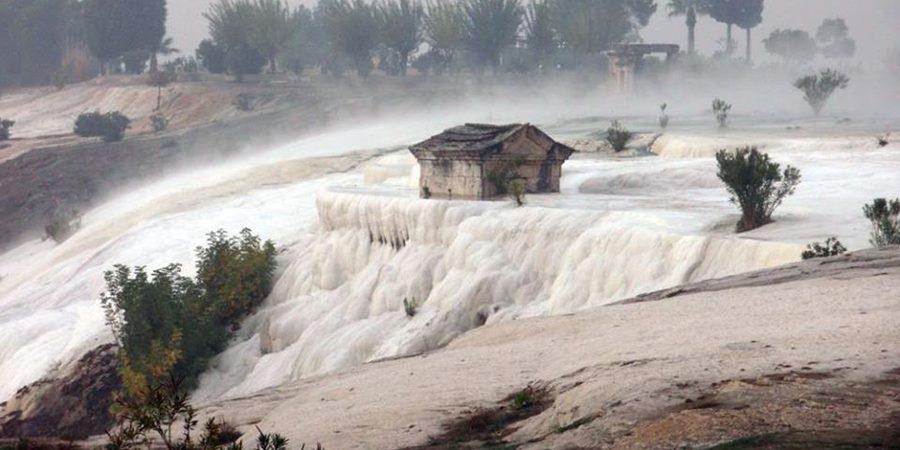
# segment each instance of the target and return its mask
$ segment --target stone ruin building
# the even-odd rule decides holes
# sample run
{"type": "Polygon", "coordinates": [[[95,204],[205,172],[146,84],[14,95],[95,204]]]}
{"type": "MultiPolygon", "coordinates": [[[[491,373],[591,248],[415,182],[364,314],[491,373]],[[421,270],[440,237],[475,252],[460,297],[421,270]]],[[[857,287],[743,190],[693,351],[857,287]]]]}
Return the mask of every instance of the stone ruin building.
{"type": "Polygon", "coordinates": [[[619,44],[606,53],[609,60],[609,71],[614,93],[619,94],[633,94],[635,90],[635,74],[640,68],[644,57],[649,54],[666,53],[665,63],[672,62],[677,56],[679,52],[679,46],[674,44],[619,44]]]}
{"type": "Polygon", "coordinates": [[[557,142],[531,124],[490,125],[484,124],[465,124],[445,131],[409,148],[420,164],[420,191],[424,197],[434,196],[443,198],[486,199],[502,194],[505,187],[498,185],[498,180],[521,180],[527,193],[559,192],[560,187],[561,165],[575,150],[557,142]]]}

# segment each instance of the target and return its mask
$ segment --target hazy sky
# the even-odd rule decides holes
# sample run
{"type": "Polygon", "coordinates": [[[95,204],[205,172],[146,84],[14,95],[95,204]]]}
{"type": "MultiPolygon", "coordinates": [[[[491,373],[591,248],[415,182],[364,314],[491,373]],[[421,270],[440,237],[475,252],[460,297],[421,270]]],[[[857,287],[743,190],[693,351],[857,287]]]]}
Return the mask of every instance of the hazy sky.
{"type": "MultiPolygon", "coordinates": [[[[813,34],[824,18],[843,17],[847,22],[851,36],[857,40],[857,59],[867,63],[877,63],[888,50],[900,46],[900,0],[765,0],[764,22],[753,31],[754,53],[761,59],[767,59],[761,40],[776,28],[798,28],[806,30],[813,34]]],[[[198,43],[208,35],[207,26],[202,14],[213,0],[169,0],[169,30],[175,41],[175,45],[185,53],[192,54],[198,43]]],[[[686,46],[686,33],[683,17],[668,19],[664,6],[668,0],[656,0],[660,7],[648,26],[641,33],[646,42],[671,42],[686,46]]],[[[720,47],[717,41],[723,38],[725,26],[707,18],[700,18],[697,29],[698,50],[708,55],[720,47]]],[[[744,43],[744,32],[736,28],[736,38],[742,52],[744,43]]],[[[293,5],[302,3],[308,6],[314,5],[317,0],[287,0],[293,5]]]]}

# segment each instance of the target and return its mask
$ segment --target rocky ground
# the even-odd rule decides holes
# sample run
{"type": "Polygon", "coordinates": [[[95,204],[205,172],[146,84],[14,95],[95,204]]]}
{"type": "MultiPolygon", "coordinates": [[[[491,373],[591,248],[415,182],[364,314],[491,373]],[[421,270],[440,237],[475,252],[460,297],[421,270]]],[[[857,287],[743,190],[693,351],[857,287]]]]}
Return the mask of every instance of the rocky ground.
{"type": "Polygon", "coordinates": [[[522,449],[819,448],[898,448],[900,441],[900,299],[900,248],[867,251],[692,285],[569,316],[530,319],[480,328],[459,338],[444,349],[415,357],[372,363],[341,373],[310,379],[248,397],[205,406],[201,412],[230,421],[249,431],[256,427],[284,434],[298,444],[320,442],[328,449],[471,448],[499,445],[522,449]],[[525,403],[526,413],[517,399],[530,386],[547,392],[525,403]]]}

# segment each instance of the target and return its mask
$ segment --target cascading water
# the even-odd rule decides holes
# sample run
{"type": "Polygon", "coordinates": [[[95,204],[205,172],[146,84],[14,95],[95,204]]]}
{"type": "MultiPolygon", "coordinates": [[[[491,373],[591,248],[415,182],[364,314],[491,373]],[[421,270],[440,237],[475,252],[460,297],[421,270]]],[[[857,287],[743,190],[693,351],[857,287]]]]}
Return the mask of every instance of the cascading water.
{"type": "MultiPolygon", "coordinates": [[[[479,202],[419,200],[409,181],[415,167],[401,151],[370,163],[372,159],[459,121],[451,117],[439,123],[399,124],[324,135],[228,165],[178,176],[118,198],[86,214],[83,228],[66,243],[30,242],[0,257],[0,400],[110,338],[97,300],[103,287],[102,272],[117,263],[158,267],[176,261],[192,272],[192,248],[202,242],[204,233],[220,227],[233,233],[246,226],[281,246],[277,285],[264,307],[246,321],[234,342],[203,377],[195,399],[199,402],[246,394],[295,379],[376,360],[434,349],[473,327],[529,316],[567,313],[681,283],[796,261],[804,243],[836,234],[853,249],[865,246],[867,225],[857,210],[872,197],[900,192],[900,155],[893,149],[878,149],[863,139],[765,140],[766,149],[777,159],[800,167],[805,179],[796,195],[781,207],[777,223],[738,237],[731,233],[736,214],[717,179],[710,151],[691,152],[691,137],[658,140],[653,149],[675,158],[577,158],[565,164],[561,194],[528,196],[526,208],[516,208],[508,201],[479,202]],[[409,318],[402,307],[404,298],[417,301],[417,314],[409,318]]],[[[546,128],[555,138],[579,137],[606,124],[581,122],[546,128]]],[[[710,148],[746,142],[720,138],[710,148]]]]}

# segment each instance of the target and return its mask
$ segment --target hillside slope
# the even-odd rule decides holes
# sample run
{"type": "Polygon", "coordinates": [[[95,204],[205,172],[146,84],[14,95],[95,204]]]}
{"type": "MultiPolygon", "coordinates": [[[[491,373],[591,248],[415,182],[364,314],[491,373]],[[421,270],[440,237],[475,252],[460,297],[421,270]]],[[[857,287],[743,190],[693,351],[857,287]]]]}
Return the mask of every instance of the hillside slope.
{"type": "Polygon", "coordinates": [[[864,251],[825,260],[815,260],[732,278],[729,284],[716,280],[714,292],[692,287],[674,298],[605,307],[574,315],[521,320],[477,329],[452,342],[447,348],[420,356],[373,363],[330,376],[308,379],[257,395],[205,406],[201,412],[234,422],[252,434],[252,426],[284,434],[297,444],[319,442],[329,449],[447,448],[453,442],[508,441],[529,449],[702,447],[748,436],[747,448],[771,438],[827,449],[833,442],[900,443],[894,432],[900,428],[900,305],[900,248],[864,251]],[[493,414],[516,409],[508,396],[531,384],[548,390],[547,398],[523,420],[493,414]],[[798,278],[778,278],[785,270],[806,274],[798,278]],[[747,283],[747,279],[769,279],[768,284],[747,283]],[[472,408],[486,408],[473,419],[472,408]]]}

